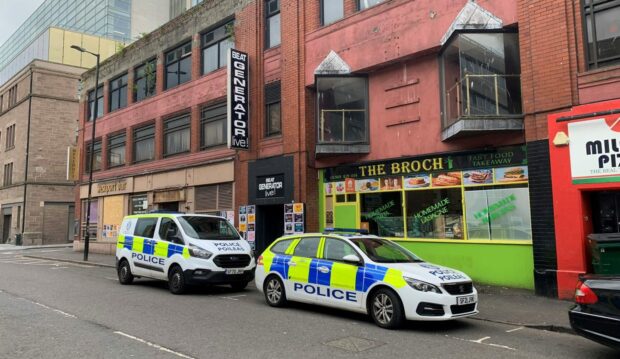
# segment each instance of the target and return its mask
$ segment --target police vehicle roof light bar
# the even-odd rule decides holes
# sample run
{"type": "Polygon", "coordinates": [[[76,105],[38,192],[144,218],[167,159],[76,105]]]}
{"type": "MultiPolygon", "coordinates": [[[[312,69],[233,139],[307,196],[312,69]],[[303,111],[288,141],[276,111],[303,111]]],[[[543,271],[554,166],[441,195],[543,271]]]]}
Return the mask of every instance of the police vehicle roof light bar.
{"type": "Polygon", "coordinates": [[[370,232],[366,229],[345,228],[338,228],[330,227],[324,229],[324,233],[332,233],[336,232],[347,233],[354,233],[367,235],[370,232]]]}

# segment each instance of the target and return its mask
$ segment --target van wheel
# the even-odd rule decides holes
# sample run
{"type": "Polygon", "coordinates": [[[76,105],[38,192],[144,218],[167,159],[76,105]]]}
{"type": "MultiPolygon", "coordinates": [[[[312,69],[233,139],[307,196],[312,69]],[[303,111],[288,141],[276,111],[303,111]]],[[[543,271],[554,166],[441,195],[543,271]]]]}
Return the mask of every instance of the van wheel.
{"type": "Polygon", "coordinates": [[[370,299],[369,311],[372,318],[378,326],[387,329],[395,329],[401,326],[404,322],[404,311],[402,307],[402,303],[397,294],[391,290],[386,288],[382,288],[374,292],[370,299]]]}
{"type": "Polygon", "coordinates": [[[131,284],[133,282],[134,278],[130,268],[130,265],[127,260],[124,259],[119,262],[117,269],[117,273],[120,284],[125,285],[131,284]]]}
{"type": "Polygon", "coordinates": [[[237,290],[243,290],[247,287],[248,283],[249,282],[241,281],[243,282],[238,282],[232,283],[230,284],[232,289],[237,290]]]}
{"type": "Polygon", "coordinates": [[[168,279],[169,290],[174,294],[182,294],[186,292],[187,288],[185,281],[184,274],[181,268],[177,264],[171,268],[169,272],[168,279]]]}
{"type": "Polygon", "coordinates": [[[267,278],[264,284],[263,290],[265,298],[267,304],[273,307],[281,307],[285,306],[287,302],[285,290],[284,286],[280,278],[275,275],[272,275],[267,278]]]}

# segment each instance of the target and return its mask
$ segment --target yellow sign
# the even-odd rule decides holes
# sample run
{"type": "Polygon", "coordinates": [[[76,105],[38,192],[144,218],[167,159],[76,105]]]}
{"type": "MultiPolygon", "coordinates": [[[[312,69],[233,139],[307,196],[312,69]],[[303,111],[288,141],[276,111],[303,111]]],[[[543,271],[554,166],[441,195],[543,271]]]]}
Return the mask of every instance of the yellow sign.
{"type": "Polygon", "coordinates": [[[118,180],[120,181],[113,182],[101,183],[97,184],[97,194],[107,194],[115,192],[119,192],[126,191],[127,189],[127,181],[125,180],[118,180]]]}
{"type": "Polygon", "coordinates": [[[79,150],[75,147],[69,146],[67,149],[67,180],[72,181],[77,181],[79,178],[79,150]]]}

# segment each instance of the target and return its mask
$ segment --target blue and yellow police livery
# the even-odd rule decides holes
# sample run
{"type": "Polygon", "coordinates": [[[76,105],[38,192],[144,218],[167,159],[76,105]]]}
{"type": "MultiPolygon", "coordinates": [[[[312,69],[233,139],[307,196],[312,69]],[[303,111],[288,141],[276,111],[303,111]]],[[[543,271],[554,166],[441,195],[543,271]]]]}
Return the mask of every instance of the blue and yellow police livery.
{"type": "Polygon", "coordinates": [[[264,294],[266,302],[272,306],[283,306],[289,300],[329,306],[370,314],[377,325],[386,328],[396,328],[406,320],[448,320],[477,314],[477,292],[468,276],[461,272],[425,262],[394,242],[374,236],[355,234],[337,234],[332,232],[285,236],[278,239],[258,257],[255,278],[257,288],[264,294]]]}
{"type": "Polygon", "coordinates": [[[255,264],[250,244],[241,238],[239,234],[225,218],[210,215],[158,213],[128,216],[124,218],[118,239],[116,253],[118,279],[121,284],[129,284],[133,282],[134,277],[146,277],[168,281],[170,291],[175,294],[183,293],[189,285],[208,284],[228,284],[237,289],[243,289],[254,277],[253,271],[255,264]]]}

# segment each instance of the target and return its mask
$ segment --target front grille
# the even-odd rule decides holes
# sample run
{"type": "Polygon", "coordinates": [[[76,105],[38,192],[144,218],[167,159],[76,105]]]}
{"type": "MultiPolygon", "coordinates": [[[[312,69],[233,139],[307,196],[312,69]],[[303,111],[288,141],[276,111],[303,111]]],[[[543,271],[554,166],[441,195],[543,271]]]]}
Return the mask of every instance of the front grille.
{"type": "Polygon", "coordinates": [[[224,268],[241,268],[245,267],[249,264],[251,259],[249,255],[245,254],[233,254],[231,255],[220,255],[216,256],[213,260],[215,264],[219,267],[224,268]]]}
{"type": "Polygon", "coordinates": [[[476,309],[475,308],[476,304],[474,302],[473,304],[459,305],[451,305],[451,310],[452,314],[460,314],[472,312],[476,309]]]}
{"type": "Polygon", "coordinates": [[[445,313],[442,305],[424,302],[420,302],[416,310],[416,314],[423,316],[443,316],[445,313]]]}
{"type": "Polygon", "coordinates": [[[442,286],[449,294],[454,295],[468,294],[473,292],[473,286],[472,282],[462,282],[464,283],[447,284],[443,284],[442,286]]]}

